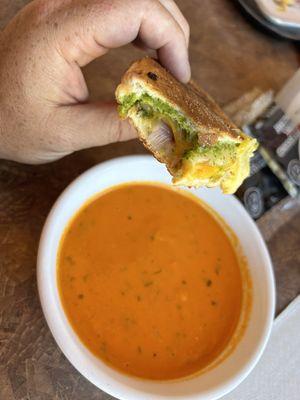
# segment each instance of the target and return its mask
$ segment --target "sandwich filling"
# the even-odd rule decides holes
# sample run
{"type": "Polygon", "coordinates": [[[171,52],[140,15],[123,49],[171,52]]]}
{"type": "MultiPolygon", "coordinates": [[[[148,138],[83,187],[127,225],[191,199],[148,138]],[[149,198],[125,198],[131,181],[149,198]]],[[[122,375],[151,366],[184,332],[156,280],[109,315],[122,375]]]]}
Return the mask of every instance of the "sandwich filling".
{"type": "Polygon", "coordinates": [[[169,170],[173,177],[173,184],[198,187],[203,186],[212,187],[220,185],[224,193],[234,193],[243,180],[249,175],[249,160],[257,146],[257,142],[239,131],[234,136],[221,132],[214,135],[215,140],[208,142],[205,135],[190,119],[174,106],[168,103],[155,92],[147,92],[146,88],[139,86],[133,91],[118,98],[120,104],[119,111],[122,118],[129,117],[140,133],[141,139],[160,161],[166,163],[169,170]]]}

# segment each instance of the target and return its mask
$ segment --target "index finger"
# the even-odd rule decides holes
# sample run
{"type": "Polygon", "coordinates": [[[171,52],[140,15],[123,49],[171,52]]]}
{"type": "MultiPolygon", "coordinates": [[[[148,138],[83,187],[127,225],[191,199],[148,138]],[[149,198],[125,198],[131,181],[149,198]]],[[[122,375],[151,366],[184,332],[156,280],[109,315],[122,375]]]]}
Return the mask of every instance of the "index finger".
{"type": "Polygon", "coordinates": [[[157,51],[160,62],[164,66],[180,80],[184,82],[188,82],[191,74],[188,56],[188,51],[186,38],[184,32],[179,24],[172,14],[159,3],[155,2],[155,5],[149,14],[146,10],[145,18],[140,25],[139,36],[146,46],[157,51]]]}
{"type": "Polygon", "coordinates": [[[174,18],[178,23],[183,31],[186,40],[187,46],[188,48],[189,43],[190,29],[189,25],[187,21],[177,5],[174,0],[159,0],[162,5],[172,14],[174,18]]]}
{"type": "Polygon", "coordinates": [[[55,41],[60,48],[61,52],[68,62],[75,62],[80,66],[84,66],[94,59],[106,53],[108,49],[120,47],[134,41],[137,37],[148,47],[157,51],[160,62],[181,81],[186,82],[190,79],[190,67],[188,59],[188,50],[184,32],[172,14],[157,0],[102,0],[79,0],[57,8],[51,17],[58,27],[55,37],[55,41]]]}

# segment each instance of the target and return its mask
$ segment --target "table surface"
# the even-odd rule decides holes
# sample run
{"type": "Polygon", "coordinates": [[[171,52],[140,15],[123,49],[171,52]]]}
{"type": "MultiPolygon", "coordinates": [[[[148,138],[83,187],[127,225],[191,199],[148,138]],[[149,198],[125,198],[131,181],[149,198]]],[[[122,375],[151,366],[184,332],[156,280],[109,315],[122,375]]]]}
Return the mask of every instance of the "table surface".
{"type": "MultiPolygon", "coordinates": [[[[95,400],[112,398],[97,389],[78,374],[61,353],[54,341],[45,322],[39,303],[36,284],[36,256],[39,237],[45,219],[55,199],[71,181],[88,168],[104,160],[122,155],[143,153],[144,149],[137,141],[82,151],[50,165],[36,167],[19,165],[0,160],[0,400],[95,400]]],[[[238,97],[255,86],[265,89],[279,89],[298,67],[298,53],[293,44],[271,36],[251,23],[232,0],[180,0],[179,4],[191,24],[191,45],[190,49],[193,77],[222,105],[238,97]]],[[[289,203],[281,206],[279,210],[264,217],[259,223],[273,259],[277,282],[277,312],[283,309],[300,291],[300,208],[291,208],[289,203]]],[[[110,99],[121,75],[131,61],[141,56],[140,51],[128,46],[111,53],[91,64],[84,71],[91,93],[93,99],[110,99]]],[[[23,0],[1,0],[0,13],[0,28],[4,27],[11,17],[29,1],[23,0]]]]}

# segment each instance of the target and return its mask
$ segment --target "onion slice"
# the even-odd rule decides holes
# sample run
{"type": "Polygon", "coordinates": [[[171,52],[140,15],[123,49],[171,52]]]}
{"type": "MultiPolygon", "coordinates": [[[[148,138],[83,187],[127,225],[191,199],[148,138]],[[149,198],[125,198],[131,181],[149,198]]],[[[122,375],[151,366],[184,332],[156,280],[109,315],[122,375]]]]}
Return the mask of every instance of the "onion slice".
{"type": "Polygon", "coordinates": [[[159,121],[155,126],[152,132],[148,135],[147,140],[149,145],[153,151],[157,152],[162,153],[167,156],[167,155],[171,154],[175,144],[172,130],[164,121],[159,121]]]}

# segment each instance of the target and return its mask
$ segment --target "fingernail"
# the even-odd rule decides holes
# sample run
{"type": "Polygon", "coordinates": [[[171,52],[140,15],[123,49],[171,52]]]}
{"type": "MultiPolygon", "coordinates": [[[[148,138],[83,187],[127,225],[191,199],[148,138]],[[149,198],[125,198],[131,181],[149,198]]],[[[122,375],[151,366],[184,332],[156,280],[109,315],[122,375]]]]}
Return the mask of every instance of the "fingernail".
{"type": "Polygon", "coordinates": [[[190,81],[191,77],[191,68],[190,63],[188,58],[188,56],[184,62],[183,62],[179,68],[179,78],[183,83],[187,83],[190,81]]]}

